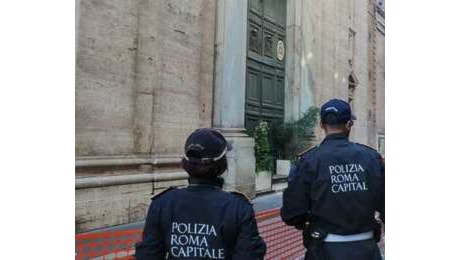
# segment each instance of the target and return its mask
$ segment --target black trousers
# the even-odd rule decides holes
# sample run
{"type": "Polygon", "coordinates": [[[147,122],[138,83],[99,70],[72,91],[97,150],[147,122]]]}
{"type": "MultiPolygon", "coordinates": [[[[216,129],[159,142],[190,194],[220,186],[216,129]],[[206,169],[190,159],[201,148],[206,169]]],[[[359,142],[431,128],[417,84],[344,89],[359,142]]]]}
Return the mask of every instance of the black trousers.
{"type": "Polygon", "coordinates": [[[315,250],[310,252],[309,253],[308,249],[305,255],[305,260],[381,260],[380,251],[374,239],[367,240],[348,242],[325,242],[321,245],[315,250]]]}

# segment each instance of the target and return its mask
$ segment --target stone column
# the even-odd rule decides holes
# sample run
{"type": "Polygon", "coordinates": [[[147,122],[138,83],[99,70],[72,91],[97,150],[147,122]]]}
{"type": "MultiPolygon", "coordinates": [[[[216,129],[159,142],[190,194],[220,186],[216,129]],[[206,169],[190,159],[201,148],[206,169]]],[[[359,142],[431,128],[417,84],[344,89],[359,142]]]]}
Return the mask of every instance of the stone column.
{"type": "Polygon", "coordinates": [[[226,138],[234,147],[234,149],[228,153],[227,157],[228,161],[228,170],[225,174],[225,190],[236,190],[245,193],[248,197],[253,198],[255,197],[255,168],[254,145],[254,139],[246,135],[241,129],[233,128],[229,128],[225,129],[222,129],[223,133],[226,138]]]}
{"type": "Polygon", "coordinates": [[[153,146],[153,136],[154,90],[159,81],[160,76],[159,74],[161,70],[160,59],[158,51],[161,47],[161,37],[157,28],[161,28],[161,20],[157,12],[158,6],[157,1],[140,0],[138,8],[138,25],[136,38],[134,40],[134,48],[136,51],[136,61],[134,69],[135,82],[134,93],[134,115],[133,128],[135,153],[140,154],[150,154],[153,146]]]}
{"type": "Polygon", "coordinates": [[[76,50],[75,54],[77,54],[78,46],[78,38],[79,32],[80,14],[80,10],[81,0],[75,0],[75,50],[76,50]]]}
{"type": "Polygon", "coordinates": [[[300,0],[287,0],[286,27],[286,69],[285,92],[285,121],[297,120],[303,112],[306,112],[308,108],[314,104],[313,91],[314,87],[313,74],[313,62],[314,58],[313,45],[313,39],[314,17],[312,17],[314,5],[310,1],[300,0]]]}
{"type": "Polygon", "coordinates": [[[285,77],[285,121],[291,121],[299,118],[299,110],[300,72],[300,66],[302,57],[301,38],[301,16],[295,14],[300,12],[301,0],[287,0],[286,17],[286,59],[285,64],[286,68],[285,77]]]}
{"type": "Polygon", "coordinates": [[[254,140],[244,133],[246,72],[247,44],[247,20],[248,4],[247,0],[218,0],[217,5],[216,49],[215,66],[215,80],[213,110],[213,127],[220,128],[227,140],[233,144],[234,148],[228,155],[228,162],[229,166],[228,171],[225,175],[226,182],[225,189],[230,190],[237,190],[244,193],[250,197],[255,197],[255,171],[254,140]]]}

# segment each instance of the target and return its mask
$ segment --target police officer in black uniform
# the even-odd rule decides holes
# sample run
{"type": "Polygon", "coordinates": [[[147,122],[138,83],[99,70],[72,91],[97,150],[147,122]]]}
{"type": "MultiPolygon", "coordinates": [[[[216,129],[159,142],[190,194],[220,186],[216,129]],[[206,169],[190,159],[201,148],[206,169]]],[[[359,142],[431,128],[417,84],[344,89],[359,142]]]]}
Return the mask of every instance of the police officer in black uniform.
{"type": "Polygon", "coordinates": [[[226,171],[227,167],[226,152],[231,150],[231,146],[219,132],[210,128],[205,128],[194,131],[188,138],[185,145],[185,154],[182,161],[183,168],[189,173],[189,186],[180,189],[171,188],[153,198],[147,216],[141,242],[136,245],[136,259],[142,260],[163,259],[197,259],[201,258],[214,259],[263,259],[266,251],[266,244],[259,235],[252,205],[245,195],[235,192],[223,192],[222,187],[224,182],[220,175],[226,171]]]}
{"type": "Polygon", "coordinates": [[[367,260],[382,259],[376,242],[380,240],[380,232],[381,228],[375,218],[375,213],[379,211],[381,219],[384,223],[384,166],[380,154],[375,150],[369,147],[349,141],[348,137],[355,118],[348,103],[338,99],[332,99],[323,105],[320,112],[321,118],[320,126],[326,133],[325,139],[317,146],[304,153],[290,178],[287,189],[283,192],[283,206],[281,210],[281,217],[286,224],[303,230],[304,244],[307,249],[305,258],[309,260],[325,259],[340,260],[367,260]]]}

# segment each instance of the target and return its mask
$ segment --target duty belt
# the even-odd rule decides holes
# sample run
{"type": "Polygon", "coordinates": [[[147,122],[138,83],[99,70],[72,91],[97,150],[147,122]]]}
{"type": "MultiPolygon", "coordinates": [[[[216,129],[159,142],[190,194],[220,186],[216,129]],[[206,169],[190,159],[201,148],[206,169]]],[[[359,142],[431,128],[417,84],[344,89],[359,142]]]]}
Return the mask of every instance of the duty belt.
{"type": "Polygon", "coordinates": [[[365,240],[373,238],[373,231],[369,231],[367,232],[349,235],[328,234],[327,235],[324,241],[327,242],[347,242],[356,241],[365,240]]]}

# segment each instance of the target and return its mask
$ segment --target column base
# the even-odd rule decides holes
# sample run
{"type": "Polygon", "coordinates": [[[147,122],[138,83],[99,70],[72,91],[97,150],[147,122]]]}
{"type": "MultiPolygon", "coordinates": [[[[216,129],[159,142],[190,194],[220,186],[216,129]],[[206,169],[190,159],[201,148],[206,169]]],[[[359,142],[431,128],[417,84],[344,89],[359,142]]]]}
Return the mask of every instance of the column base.
{"type": "Polygon", "coordinates": [[[228,142],[233,145],[233,150],[227,154],[228,166],[228,170],[223,176],[225,180],[224,190],[229,191],[237,191],[243,193],[250,198],[255,198],[255,172],[254,139],[246,134],[242,128],[221,128],[220,130],[228,142]]]}

